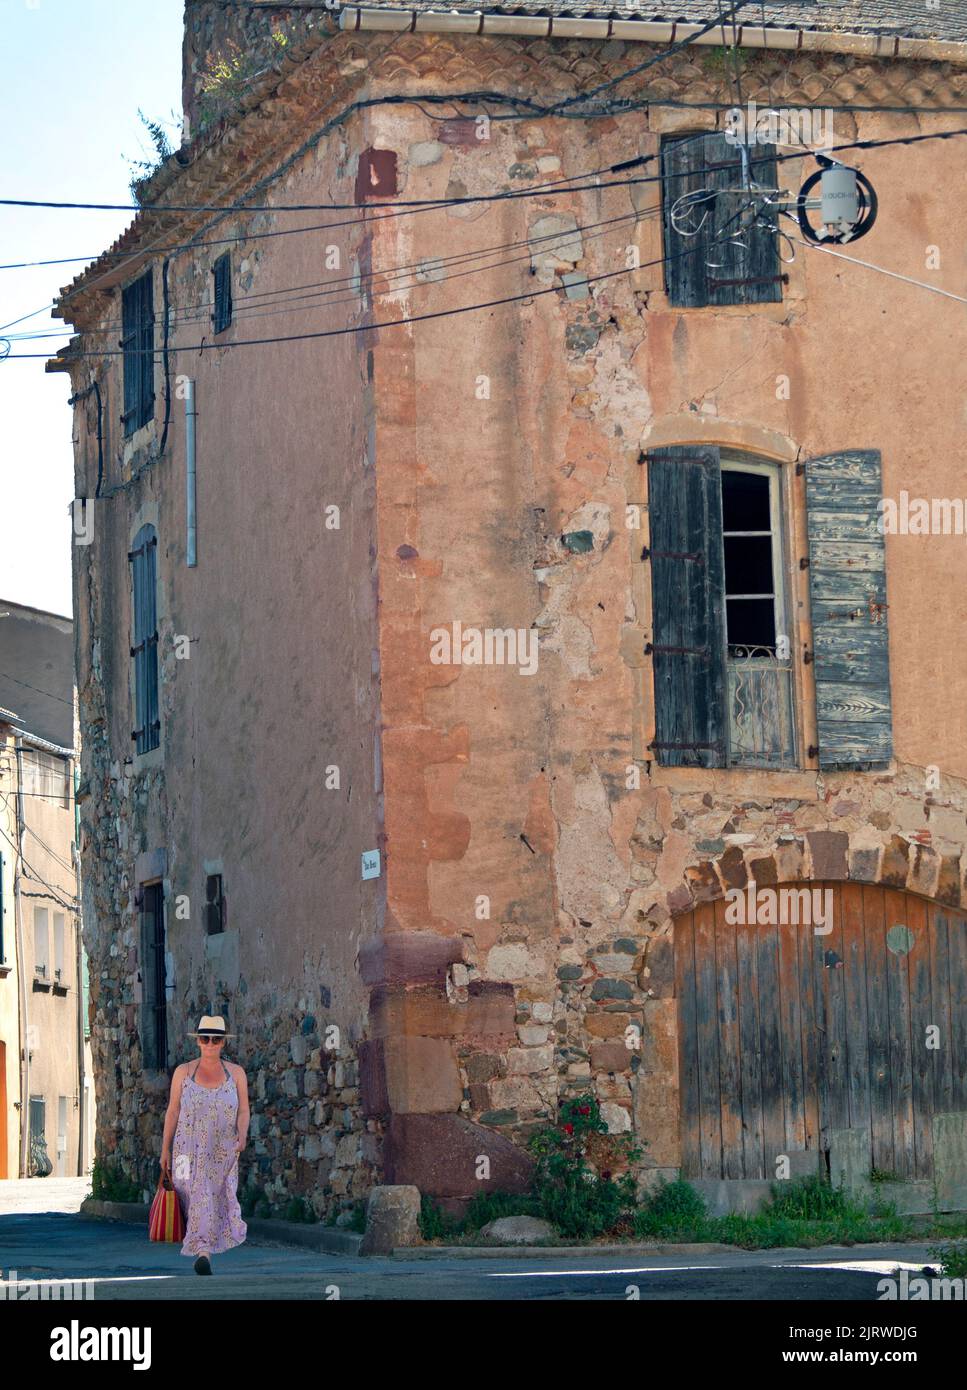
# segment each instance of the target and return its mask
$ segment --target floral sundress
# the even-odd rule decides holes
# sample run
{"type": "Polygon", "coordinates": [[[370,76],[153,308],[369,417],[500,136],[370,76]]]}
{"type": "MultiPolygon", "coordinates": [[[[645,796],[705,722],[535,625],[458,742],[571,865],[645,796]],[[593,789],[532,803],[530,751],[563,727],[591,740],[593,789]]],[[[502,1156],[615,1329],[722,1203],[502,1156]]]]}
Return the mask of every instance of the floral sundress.
{"type": "Polygon", "coordinates": [[[181,1249],[181,1255],[195,1257],[202,1252],[217,1254],[241,1244],[247,1237],[247,1226],[242,1218],[237,1195],[238,1170],[236,1145],[238,1094],[234,1079],[222,1062],[226,1080],[217,1088],[207,1087],[194,1081],[194,1071],[186,1077],[182,1087],[179,1118],[172,1149],[172,1181],[181,1201],[186,1223],[186,1234],[181,1249]]]}

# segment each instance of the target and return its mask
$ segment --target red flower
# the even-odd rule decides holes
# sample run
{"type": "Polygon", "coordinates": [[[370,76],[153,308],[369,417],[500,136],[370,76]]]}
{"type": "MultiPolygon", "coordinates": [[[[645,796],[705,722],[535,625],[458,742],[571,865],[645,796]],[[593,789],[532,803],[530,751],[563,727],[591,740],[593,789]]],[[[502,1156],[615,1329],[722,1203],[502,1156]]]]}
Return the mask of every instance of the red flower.
{"type": "Polygon", "coordinates": [[[579,1113],[582,1115],[587,1115],[591,1114],[589,1106],[579,1107],[579,1113]]]}
{"type": "Polygon", "coordinates": [[[601,1178],[604,1180],[609,1180],[612,1175],[610,1170],[604,1170],[601,1174],[601,1178]]]}
{"type": "Polygon", "coordinates": [[[574,1126],[570,1123],[566,1123],[563,1127],[564,1132],[569,1135],[573,1134],[574,1130],[574,1126]]]}

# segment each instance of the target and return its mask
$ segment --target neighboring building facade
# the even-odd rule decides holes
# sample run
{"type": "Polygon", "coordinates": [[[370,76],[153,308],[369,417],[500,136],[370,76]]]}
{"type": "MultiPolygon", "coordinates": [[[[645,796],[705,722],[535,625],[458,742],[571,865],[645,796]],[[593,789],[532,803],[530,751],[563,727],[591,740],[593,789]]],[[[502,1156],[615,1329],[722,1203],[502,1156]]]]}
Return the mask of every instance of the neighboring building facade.
{"type": "Polygon", "coordinates": [[[79,863],[76,846],[75,770],[76,766],[73,624],[68,618],[0,600],[0,1178],[85,1175],[93,1160],[94,1096],[87,1010],[86,966],[77,911],[79,863]]]}
{"type": "MultiPolygon", "coordinates": [[[[526,1138],[566,1097],[594,1089],[611,1129],[643,1140],[642,1175],[763,1182],[786,1154],[801,1168],[842,1159],[927,1181],[967,1117],[967,756],[963,512],[959,535],[877,525],[903,497],[957,501],[965,364],[951,349],[962,308],[929,291],[959,285],[953,232],[967,211],[957,139],[856,152],[880,199],[875,232],[838,252],[922,283],[905,284],[757,226],[730,240],[732,61],[706,39],[625,80],[674,36],[673,23],[570,16],[555,5],[472,19],[383,3],[288,30],[237,101],[162,167],[146,192],[153,208],[63,294],[60,310],[80,334],[51,366],[69,372],[77,407],[76,479],[94,527],[75,555],[85,928],[91,958],[99,1153],[153,1185],[171,1067],[193,1053],[186,1035],[201,1011],[226,1013],[251,1082],[253,1143],[242,1169],[277,1204],[297,1193],[329,1212],[381,1182],[408,1182],[455,1203],[479,1190],[482,1153],[496,1188],[527,1182],[526,1138]],[[157,211],[242,200],[301,213],[157,211]],[[924,619],[924,595],[942,604],[944,634],[924,619]],[[431,198],[445,205],[402,215],[395,204],[431,198]]],[[[967,23],[899,2],[888,38],[880,5],[854,0],[848,15],[766,5],[767,24],[742,28],[742,100],[830,114],[834,145],[954,130],[967,97],[967,23]]],[[[193,118],[203,49],[228,22],[200,3],[188,9],[185,101],[193,118]]],[[[787,161],[781,130],[753,171],[796,194],[816,160],[787,161]]],[[[698,25],[715,13],[702,3],[677,7],[698,25]]]]}

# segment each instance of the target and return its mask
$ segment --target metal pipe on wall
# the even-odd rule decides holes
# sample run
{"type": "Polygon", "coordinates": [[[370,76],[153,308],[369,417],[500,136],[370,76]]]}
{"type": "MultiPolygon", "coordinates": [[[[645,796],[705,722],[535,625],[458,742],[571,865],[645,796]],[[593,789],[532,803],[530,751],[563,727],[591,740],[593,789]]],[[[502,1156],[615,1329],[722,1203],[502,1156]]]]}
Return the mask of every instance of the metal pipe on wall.
{"type": "Polygon", "coordinates": [[[194,568],[197,564],[196,537],[196,500],[195,427],[195,381],[188,379],[185,383],[185,429],[186,451],[186,516],[187,534],[186,541],[187,565],[194,568]]]}

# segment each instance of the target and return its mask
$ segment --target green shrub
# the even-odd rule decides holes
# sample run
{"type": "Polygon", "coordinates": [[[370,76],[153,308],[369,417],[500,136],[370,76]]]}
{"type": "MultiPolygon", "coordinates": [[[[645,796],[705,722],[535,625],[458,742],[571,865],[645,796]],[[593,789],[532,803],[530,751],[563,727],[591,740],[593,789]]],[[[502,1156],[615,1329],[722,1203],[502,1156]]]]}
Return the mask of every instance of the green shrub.
{"type": "Polygon", "coordinates": [[[294,1196],[287,1202],[284,1212],[284,1219],[291,1222],[307,1224],[315,1224],[318,1220],[316,1214],[306,1197],[294,1196]]]}
{"type": "Polygon", "coordinates": [[[239,1202],[242,1218],[247,1219],[257,1214],[257,1209],[260,1203],[265,1203],[265,1192],[259,1185],[248,1185],[239,1192],[239,1202]]]}
{"type": "Polygon", "coordinates": [[[483,1192],[475,1195],[468,1205],[461,1227],[464,1234],[479,1230],[494,1220],[509,1216],[541,1216],[540,1202],[533,1195],[498,1192],[483,1192]]]}
{"type": "Polygon", "coordinates": [[[352,1218],[345,1228],[351,1232],[359,1234],[364,1234],[366,1229],[367,1219],[367,1206],[365,1202],[356,1202],[352,1209],[352,1218]]]}
{"type": "Polygon", "coordinates": [[[843,1189],[833,1188],[828,1180],[817,1173],[797,1179],[773,1183],[771,1200],[764,1210],[775,1217],[805,1220],[827,1220],[858,1213],[860,1209],[850,1203],[843,1189]]]}
{"type": "Polygon", "coordinates": [[[142,1187],[135,1181],[127,1177],[117,1164],[109,1163],[101,1159],[95,1158],[92,1168],[92,1197],[98,1200],[122,1202],[142,1202],[142,1187]]]}
{"type": "Polygon", "coordinates": [[[938,1261],[941,1267],[942,1276],[946,1278],[967,1278],[967,1244],[959,1244],[934,1247],[929,1250],[930,1257],[938,1261]]]}
{"type": "Polygon", "coordinates": [[[604,1162],[629,1163],[641,1155],[628,1136],[608,1137],[597,1099],[590,1093],[561,1104],[557,1125],[541,1128],[528,1142],[535,1159],[534,1192],[542,1215],[566,1238],[587,1239],[613,1232],[620,1224],[630,1224],[636,1200],[635,1181],[628,1172],[614,1180],[604,1162]],[[588,1158],[593,1152],[599,1172],[591,1168],[588,1158]]]}
{"type": "Polygon", "coordinates": [[[432,1197],[421,1195],[421,1209],[418,1221],[418,1226],[423,1239],[428,1241],[450,1238],[458,1233],[459,1226],[440,1206],[432,1197]]]}
{"type": "Polygon", "coordinates": [[[703,1239],[708,1220],[705,1200],[687,1181],[679,1180],[663,1182],[651,1192],[635,1214],[634,1221],[635,1234],[640,1237],[649,1236],[696,1240],[703,1239]]]}

